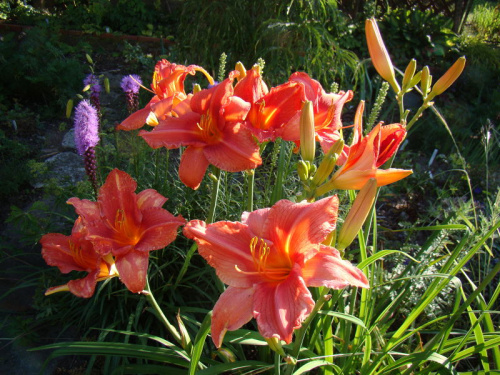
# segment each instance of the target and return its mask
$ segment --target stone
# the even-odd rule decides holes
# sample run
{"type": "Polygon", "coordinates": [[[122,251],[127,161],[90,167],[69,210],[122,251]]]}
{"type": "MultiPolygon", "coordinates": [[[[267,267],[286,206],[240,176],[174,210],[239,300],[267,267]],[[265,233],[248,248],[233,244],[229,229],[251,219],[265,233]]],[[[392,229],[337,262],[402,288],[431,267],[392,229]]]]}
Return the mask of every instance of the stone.
{"type": "MultiPolygon", "coordinates": [[[[61,152],[49,158],[45,161],[48,167],[48,172],[44,179],[44,180],[55,179],[59,186],[65,187],[69,186],[73,186],[78,182],[86,179],[86,176],[82,157],[72,152],[61,152]]],[[[46,182],[36,182],[34,188],[40,188],[44,186],[46,182]]]]}
{"type": "Polygon", "coordinates": [[[72,128],[64,135],[62,143],[62,147],[65,149],[70,149],[75,150],[76,148],[74,138],[74,128],[72,128]]]}

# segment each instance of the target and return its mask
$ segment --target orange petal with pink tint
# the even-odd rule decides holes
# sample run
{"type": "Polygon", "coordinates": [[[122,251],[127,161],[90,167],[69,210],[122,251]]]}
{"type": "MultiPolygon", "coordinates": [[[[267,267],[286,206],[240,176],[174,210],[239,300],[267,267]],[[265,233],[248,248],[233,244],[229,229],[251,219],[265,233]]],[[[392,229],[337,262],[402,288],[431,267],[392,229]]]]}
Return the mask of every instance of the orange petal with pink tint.
{"type": "Polygon", "coordinates": [[[220,348],[225,334],[228,330],[232,331],[238,329],[251,320],[253,316],[253,311],[252,307],[253,303],[253,296],[254,292],[253,288],[240,288],[229,286],[221,295],[214,307],[213,312],[211,326],[211,331],[212,339],[216,347],[220,348]]]}

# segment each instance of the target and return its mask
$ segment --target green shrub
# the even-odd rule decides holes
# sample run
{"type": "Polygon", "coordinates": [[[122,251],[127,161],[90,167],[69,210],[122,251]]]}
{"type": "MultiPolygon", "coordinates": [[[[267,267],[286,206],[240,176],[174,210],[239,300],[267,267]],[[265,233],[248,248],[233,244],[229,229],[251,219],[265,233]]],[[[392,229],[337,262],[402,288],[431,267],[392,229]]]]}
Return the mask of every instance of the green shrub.
{"type": "Polygon", "coordinates": [[[80,89],[82,80],[84,76],[84,66],[71,55],[77,52],[75,48],[59,41],[57,32],[47,27],[35,27],[23,35],[7,34],[0,43],[0,69],[3,73],[0,77],[0,86],[4,92],[9,92],[9,99],[17,99],[22,102],[43,104],[52,108],[56,106],[63,108],[68,98],[80,89]]]}

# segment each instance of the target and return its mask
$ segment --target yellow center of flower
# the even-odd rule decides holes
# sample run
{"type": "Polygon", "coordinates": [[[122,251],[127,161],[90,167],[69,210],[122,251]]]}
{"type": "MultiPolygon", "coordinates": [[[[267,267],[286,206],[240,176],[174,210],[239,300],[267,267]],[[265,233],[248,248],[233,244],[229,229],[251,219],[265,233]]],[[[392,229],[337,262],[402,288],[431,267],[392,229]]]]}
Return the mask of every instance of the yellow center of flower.
{"type": "Polygon", "coordinates": [[[211,115],[209,111],[206,112],[208,113],[201,115],[200,121],[197,123],[198,131],[199,129],[199,134],[203,141],[209,144],[212,144],[220,141],[222,137],[221,138],[221,133],[217,126],[217,123],[211,115]]]}
{"type": "Polygon", "coordinates": [[[236,264],[235,267],[237,271],[247,275],[257,275],[272,282],[278,282],[283,280],[290,274],[290,267],[281,267],[275,262],[270,262],[269,257],[271,250],[269,246],[265,241],[266,240],[257,237],[253,237],[250,242],[249,248],[256,271],[242,271],[236,264]]]}
{"type": "Polygon", "coordinates": [[[139,228],[128,220],[124,210],[120,209],[116,211],[114,227],[117,232],[117,238],[120,242],[132,245],[136,245],[139,241],[141,237],[139,232],[139,228]]]}

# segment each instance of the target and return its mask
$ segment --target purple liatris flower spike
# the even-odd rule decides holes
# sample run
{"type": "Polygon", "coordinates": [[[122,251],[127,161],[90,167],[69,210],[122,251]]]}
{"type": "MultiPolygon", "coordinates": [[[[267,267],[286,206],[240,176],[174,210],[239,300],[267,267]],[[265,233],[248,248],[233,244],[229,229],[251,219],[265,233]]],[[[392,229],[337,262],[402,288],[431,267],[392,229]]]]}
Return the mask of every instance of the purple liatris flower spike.
{"type": "Polygon", "coordinates": [[[132,74],[133,75],[128,75],[123,77],[121,81],[121,85],[122,90],[126,93],[130,92],[136,94],[138,93],[141,85],[142,85],[142,81],[140,77],[138,75],[132,74]]]}
{"type": "Polygon", "coordinates": [[[93,74],[88,74],[90,75],[87,75],[83,82],[84,86],[90,85],[90,101],[92,105],[96,108],[98,113],[100,113],[100,101],[99,97],[100,93],[102,90],[102,88],[99,82],[99,77],[98,77],[93,74]]]}
{"type": "Polygon", "coordinates": [[[138,75],[128,75],[123,77],[120,85],[123,91],[125,92],[126,96],[127,105],[127,109],[130,114],[138,110],[139,104],[139,99],[138,92],[139,94],[140,85],[142,85],[142,81],[138,75]]]}
{"type": "Polygon", "coordinates": [[[88,74],[90,75],[87,75],[83,82],[84,86],[90,85],[90,90],[93,94],[94,92],[98,94],[102,91],[102,88],[99,82],[99,78],[93,74],[88,74]]]}
{"type": "Polygon", "coordinates": [[[75,143],[78,154],[84,156],[85,169],[90,181],[92,184],[95,191],[97,191],[96,166],[95,146],[98,144],[99,140],[98,130],[99,126],[99,117],[96,109],[92,106],[88,100],[82,100],[75,109],[74,128],[74,133],[75,143]]]}

